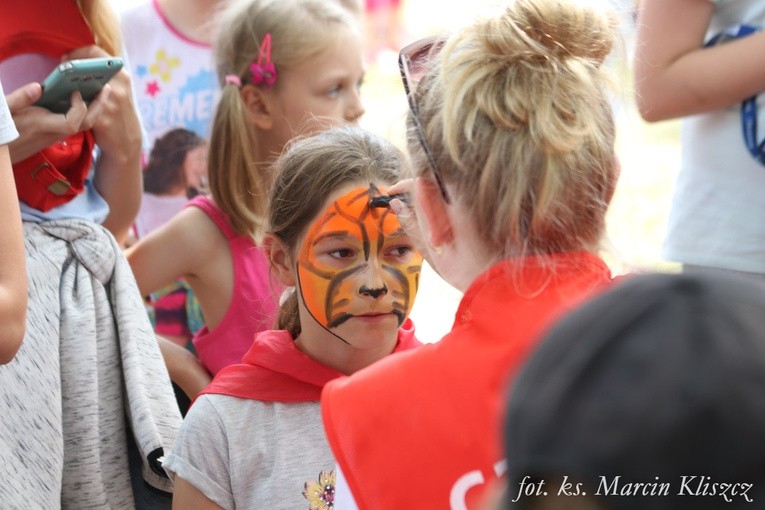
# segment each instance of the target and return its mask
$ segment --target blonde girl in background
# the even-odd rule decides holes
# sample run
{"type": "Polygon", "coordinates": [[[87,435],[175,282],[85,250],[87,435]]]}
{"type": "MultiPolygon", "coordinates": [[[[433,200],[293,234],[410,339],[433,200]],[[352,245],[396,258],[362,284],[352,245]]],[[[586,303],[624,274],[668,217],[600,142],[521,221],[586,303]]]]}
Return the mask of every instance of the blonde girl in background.
{"type": "Polygon", "coordinates": [[[355,123],[364,112],[358,93],[364,72],[359,18],[338,2],[321,0],[242,0],[232,1],[220,15],[215,46],[216,66],[223,90],[215,115],[209,150],[209,186],[211,197],[198,197],[168,223],[134,245],[127,254],[142,294],[147,295],[183,276],[196,294],[207,324],[192,338],[198,359],[191,352],[160,339],[172,378],[192,399],[222,367],[241,361],[255,333],[273,327],[281,286],[270,278],[267,261],[257,242],[262,238],[267,194],[271,183],[271,165],[287,142],[296,135],[313,133],[339,124],[355,123]]]}
{"type": "Polygon", "coordinates": [[[375,204],[398,179],[405,160],[402,153],[384,140],[353,126],[327,131],[292,143],[276,166],[277,173],[269,206],[269,228],[264,243],[273,274],[285,286],[295,287],[282,307],[277,330],[260,332],[241,364],[225,367],[194,403],[163,466],[175,476],[174,509],[286,508],[331,508],[334,482],[334,460],[322,430],[319,401],[322,388],[329,380],[354,372],[391,353],[418,346],[411,321],[407,319],[416,293],[422,259],[388,207],[375,204]]]}

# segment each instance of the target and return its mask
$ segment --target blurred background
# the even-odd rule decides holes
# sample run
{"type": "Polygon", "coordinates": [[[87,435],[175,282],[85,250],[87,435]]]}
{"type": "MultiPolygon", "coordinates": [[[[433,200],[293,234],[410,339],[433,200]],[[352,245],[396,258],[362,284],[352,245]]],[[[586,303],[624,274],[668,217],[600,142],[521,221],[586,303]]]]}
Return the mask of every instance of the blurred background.
{"type": "MultiPolygon", "coordinates": [[[[614,91],[614,107],[617,118],[617,152],[623,170],[608,216],[608,238],[604,241],[603,254],[615,274],[644,270],[676,271],[680,266],[661,259],[661,246],[674,183],[679,163],[679,121],[667,121],[656,124],[647,124],[638,116],[633,99],[631,65],[634,29],[634,0],[587,0],[609,2],[621,13],[624,38],[610,61],[619,79],[614,91]]],[[[361,122],[362,126],[404,148],[404,123],[407,105],[397,66],[398,48],[425,36],[454,30],[479,16],[490,14],[506,3],[500,0],[471,0],[467,2],[444,2],[440,0],[400,0],[398,9],[393,12],[376,11],[367,13],[366,25],[368,70],[362,90],[367,112],[361,122]]],[[[451,329],[452,321],[461,294],[444,282],[427,267],[423,273],[420,291],[412,315],[422,341],[435,341],[451,329]]],[[[118,11],[141,0],[112,0],[118,11]]]]}

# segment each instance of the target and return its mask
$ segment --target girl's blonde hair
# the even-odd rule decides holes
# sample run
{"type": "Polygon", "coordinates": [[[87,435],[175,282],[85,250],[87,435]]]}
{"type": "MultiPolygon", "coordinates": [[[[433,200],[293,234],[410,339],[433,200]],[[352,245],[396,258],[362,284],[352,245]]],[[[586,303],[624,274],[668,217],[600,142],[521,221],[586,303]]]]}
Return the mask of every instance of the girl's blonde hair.
{"type": "Polygon", "coordinates": [[[122,50],[121,31],[118,18],[111,6],[109,0],[77,0],[77,4],[93,34],[95,39],[96,45],[100,47],[110,55],[114,56],[118,56],[122,54],[122,50]]]}
{"type": "MultiPolygon", "coordinates": [[[[614,157],[615,129],[609,97],[610,80],[603,64],[618,34],[618,21],[614,12],[592,8],[570,0],[516,0],[500,16],[475,24],[448,39],[415,92],[427,140],[438,168],[452,191],[471,214],[482,241],[495,254],[505,258],[577,250],[595,250],[605,229],[605,214],[618,177],[618,164],[614,157]]],[[[415,166],[421,175],[429,175],[430,169],[409,116],[408,145],[415,166]]]]}
{"type": "MultiPolygon", "coordinates": [[[[220,13],[215,48],[216,68],[223,91],[215,113],[209,150],[209,184],[213,200],[228,216],[234,229],[241,234],[250,234],[258,241],[263,234],[266,197],[270,180],[260,167],[264,162],[264,155],[256,154],[254,147],[255,134],[246,116],[245,106],[237,86],[225,85],[225,75],[237,75],[243,84],[251,83],[249,65],[257,61],[260,47],[266,34],[271,34],[271,57],[278,73],[308,61],[331,47],[337,39],[339,27],[345,26],[357,30],[359,25],[358,17],[343,7],[339,2],[330,0],[232,0],[226,9],[220,13]]],[[[274,86],[277,91],[281,85],[278,78],[274,86]]]]}
{"type": "MultiPolygon", "coordinates": [[[[310,137],[293,140],[275,164],[276,175],[269,203],[269,231],[283,241],[294,257],[299,251],[299,242],[316,216],[325,206],[327,199],[347,185],[377,183],[391,185],[398,181],[406,161],[403,153],[389,142],[360,128],[350,126],[332,129],[310,137]]],[[[281,306],[277,328],[289,330],[294,339],[300,334],[301,328],[299,319],[297,294],[293,292],[281,306]]]]}

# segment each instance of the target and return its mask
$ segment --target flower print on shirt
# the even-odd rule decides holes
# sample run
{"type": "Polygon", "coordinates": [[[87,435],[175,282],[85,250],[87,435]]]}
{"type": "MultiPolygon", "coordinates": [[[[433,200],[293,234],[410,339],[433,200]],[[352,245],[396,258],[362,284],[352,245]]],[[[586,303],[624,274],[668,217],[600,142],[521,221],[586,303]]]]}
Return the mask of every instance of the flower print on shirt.
{"type": "Polygon", "coordinates": [[[334,470],[328,471],[320,471],[318,483],[315,481],[305,481],[303,495],[309,503],[308,510],[330,510],[334,508],[334,498],[336,477],[334,470]]]}
{"type": "Polygon", "coordinates": [[[156,53],[156,61],[150,65],[149,70],[152,74],[158,75],[162,81],[166,83],[170,81],[171,77],[171,73],[173,69],[179,67],[181,61],[176,57],[168,57],[165,51],[160,49],[156,53]]]}

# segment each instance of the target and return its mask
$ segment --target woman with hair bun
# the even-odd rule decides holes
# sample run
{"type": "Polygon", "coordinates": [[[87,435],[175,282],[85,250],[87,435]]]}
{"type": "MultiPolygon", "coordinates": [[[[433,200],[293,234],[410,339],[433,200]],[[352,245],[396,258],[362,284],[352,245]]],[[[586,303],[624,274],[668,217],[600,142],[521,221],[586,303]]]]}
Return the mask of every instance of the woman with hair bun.
{"type": "Polygon", "coordinates": [[[615,126],[607,89],[611,79],[603,64],[619,31],[615,12],[567,0],[517,0],[494,18],[479,22],[445,39],[435,38],[412,44],[401,51],[400,64],[409,101],[408,146],[416,175],[394,187],[390,192],[410,194],[412,207],[404,200],[392,200],[391,206],[412,236],[421,239],[421,252],[445,279],[464,293],[451,332],[438,342],[381,361],[353,375],[327,384],[322,395],[323,420],[339,469],[334,508],[478,508],[492,483],[506,471],[500,436],[503,404],[509,383],[537,343],[540,333],[559,316],[611,283],[610,269],[597,254],[605,229],[605,215],[620,171],[614,152],[615,126]]]}

